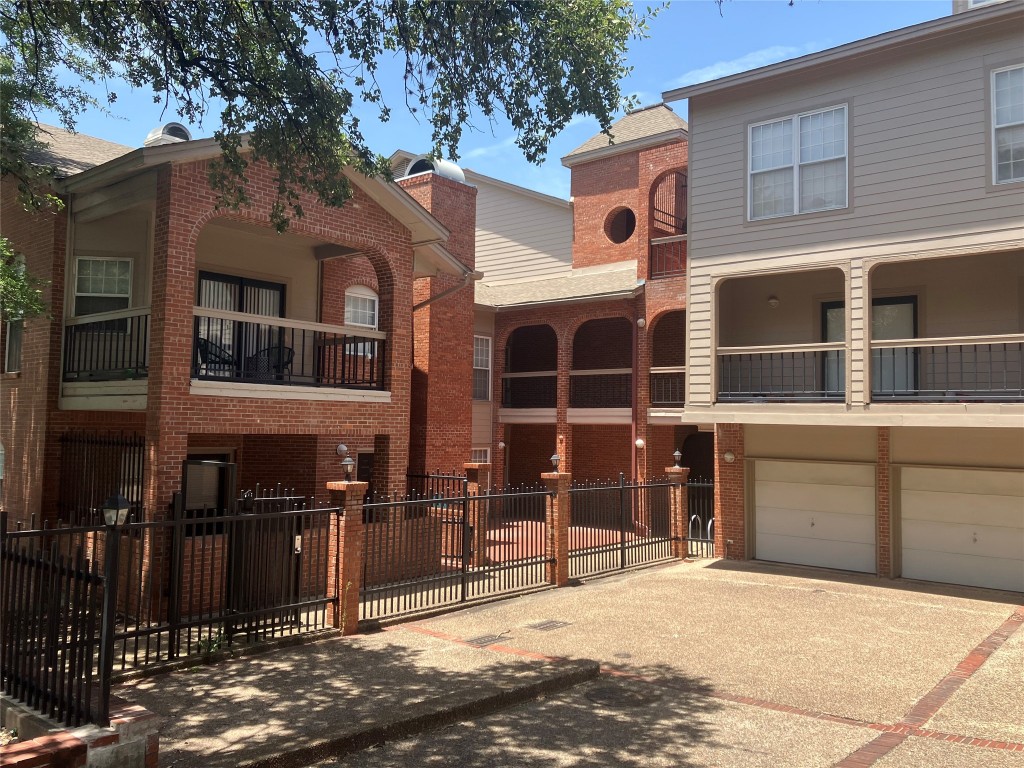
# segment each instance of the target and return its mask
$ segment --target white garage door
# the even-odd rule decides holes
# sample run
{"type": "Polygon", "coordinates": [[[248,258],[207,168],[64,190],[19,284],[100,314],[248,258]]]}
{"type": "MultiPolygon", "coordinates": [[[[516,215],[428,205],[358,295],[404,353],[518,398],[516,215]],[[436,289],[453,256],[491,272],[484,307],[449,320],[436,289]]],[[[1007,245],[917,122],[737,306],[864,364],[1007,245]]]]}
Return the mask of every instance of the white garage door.
{"type": "Polygon", "coordinates": [[[1024,472],[987,470],[947,469],[904,467],[900,471],[902,534],[902,576],[910,578],[1011,590],[1024,591],[1024,472]]]}
{"type": "Polygon", "coordinates": [[[873,466],[845,464],[757,460],[755,464],[755,555],[757,559],[866,572],[876,572],[875,523],[875,475],[873,466]]]}

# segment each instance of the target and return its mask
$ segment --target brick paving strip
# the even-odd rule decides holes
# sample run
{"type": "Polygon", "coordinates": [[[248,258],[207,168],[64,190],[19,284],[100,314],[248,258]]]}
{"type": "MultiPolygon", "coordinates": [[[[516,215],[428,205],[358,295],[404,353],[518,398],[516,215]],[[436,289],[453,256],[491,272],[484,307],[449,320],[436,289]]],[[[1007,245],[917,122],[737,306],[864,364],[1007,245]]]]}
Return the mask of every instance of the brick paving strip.
{"type": "MultiPolygon", "coordinates": [[[[835,768],[868,768],[900,745],[909,737],[917,737],[982,748],[1024,752],[1024,743],[998,741],[922,728],[956,692],[1024,623],[1024,606],[1020,606],[1007,620],[976,647],[896,724],[873,723],[772,702],[752,697],[721,692],[710,694],[711,698],[846,725],[882,731],[880,735],[836,764],[835,768]]],[[[477,647],[461,638],[416,624],[389,626],[388,631],[408,630],[462,645],[477,647]]],[[[549,662],[566,661],[559,658],[496,643],[486,646],[486,650],[549,662]]],[[[665,686],[665,682],[602,665],[600,673],[665,686]]]]}

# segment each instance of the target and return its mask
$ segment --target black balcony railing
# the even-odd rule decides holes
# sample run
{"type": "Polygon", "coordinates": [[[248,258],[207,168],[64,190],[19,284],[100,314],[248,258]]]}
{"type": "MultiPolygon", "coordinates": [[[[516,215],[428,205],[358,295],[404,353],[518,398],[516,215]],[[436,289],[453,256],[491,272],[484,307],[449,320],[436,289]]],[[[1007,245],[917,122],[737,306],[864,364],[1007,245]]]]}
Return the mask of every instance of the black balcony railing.
{"type": "Polygon", "coordinates": [[[650,375],[650,401],[651,405],[670,406],[681,406],[685,404],[685,371],[678,369],[661,370],[652,369],[650,375]]]}
{"type": "Polygon", "coordinates": [[[148,378],[149,308],[104,313],[68,319],[65,326],[63,373],[63,381],[112,381],[148,378]]]}
{"type": "Polygon", "coordinates": [[[874,346],[871,352],[872,401],[969,402],[992,402],[1024,401],[1024,376],[1022,372],[1024,357],[1024,342],[1009,342],[953,344],[920,343],[910,346],[903,342],[892,342],[900,346],[874,346]]]}
{"type": "Polygon", "coordinates": [[[197,310],[194,322],[192,378],[207,380],[337,388],[384,389],[385,334],[373,331],[296,322],[277,318],[257,319],[253,316],[210,310],[197,310]]]}
{"type": "Polygon", "coordinates": [[[570,380],[570,397],[569,408],[603,408],[630,407],[632,403],[632,374],[628,372],[612,372],[590,373],[573,371],[570,380]]]}
{"type": "Polygon", "coordinates": [[[718,400],[736,402],[790,401],[815,402],[845,400],[845,351],[838,345],[832,344],[809,349],[752,352],[748,353],[733,351],[719,354],[718,400]]]}
{"type": "Polygon", "coordinates": [[[557,375],[551,372],[534,374],[506,374],[503,379],[502,400],[502,408],[555,408],[557,403],[557,375]]]}
{"type": "Polygon", "coordinates": [[[649,250],[649,275],[651,279],[657,279],[685,275],[687,264],[687,241],[685,236],[666,238],[652,239],[649,250]]]}

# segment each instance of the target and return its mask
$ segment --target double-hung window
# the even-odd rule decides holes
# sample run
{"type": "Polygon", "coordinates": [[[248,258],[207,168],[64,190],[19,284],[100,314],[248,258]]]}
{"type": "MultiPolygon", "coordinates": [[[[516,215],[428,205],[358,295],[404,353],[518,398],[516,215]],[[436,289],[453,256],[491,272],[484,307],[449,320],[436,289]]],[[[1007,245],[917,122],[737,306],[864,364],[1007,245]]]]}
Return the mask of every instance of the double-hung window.
{"type": "Polygon", "coordinates": [[[353,286],[345,292],[345,324],[350,325],[364,327],[376,330],[378,322],[378,295],[371,289],[364,286],[353,286]]]}
{"type": "Polygon", "coordinates": [[[1015,66],[992,71],[992,120],[994,156],[993,182],[997,184],[1024,181],[1024,66],[1015,66]]]}
{"type": "Polygon", "coordinates": [[[120,258],[105,258],[78,258],[76,265],[75,304],[75,315],[79,316],[127,309],[130,305],[132,275],[131,277],[132,260],[120,258]]]}
{"type": "Polygon", "coordinates": [[[748,219],[756,220],[816,211],[844,208],[848,205],[847,140],[847,106],[842,105],[800,114],[749,126],[748,130],[749,186],[748,219]]]}
{"type": "Polygon", "coordinates": [[[473,400],[490,400],[491,362],[491,338],[483,336],[474,336],[473,357],[473,400]]]}

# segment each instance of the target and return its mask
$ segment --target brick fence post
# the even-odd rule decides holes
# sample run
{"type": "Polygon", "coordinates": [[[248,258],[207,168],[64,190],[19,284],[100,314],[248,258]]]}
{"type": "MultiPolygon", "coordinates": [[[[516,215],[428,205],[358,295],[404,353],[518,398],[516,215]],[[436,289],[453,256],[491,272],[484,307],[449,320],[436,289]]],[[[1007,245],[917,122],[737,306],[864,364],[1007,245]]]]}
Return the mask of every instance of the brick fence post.
{"type": "Polygon", "coordinates": [[[666,474],[671,482],[675,483],[670,490],[670,535],[672,543],[672,556],[679,559],[685,559],[688,555],[688,495],[687,483],[690,471],[689,467],[673,466],[665,469],[666,474]]]}
{"type": "Polygon", "coordinates": [[[547,582],[557,587],[569,585],[569,521],[571,512],[569,492],[572,474],[564,472],[553,472],[540,475],[551,495],[547,498],[546,513],[546,532],[547,556],[554,561],[547,563],[547,582]]]}
{"type": "Polygon", "coordinates": [[[488,502],[473,501],[472,497],[486,495],[490,488],[491,463],[464,463],[464,469],[466,473],[467,495],[471,498],[468,504],[469,523],[473,530],[473,555],[471,563],[472,568],[490,564],[486,552],[489,511],[488,502]]]}
{"type": "Polygon", "coordinates": [[[326,484],[331,500],[331,505],[341,509],[341,513],[332,515],[331,540],[335,558],[329,562],[329,590],[333,581],[333,591],[328,592],[336,598],[332,625],[344,635],[356,634],[359,617],[359,601],[365,554],[363,511],[363,501],[367,486],[366,482],[333,481],[326,484]]]}

